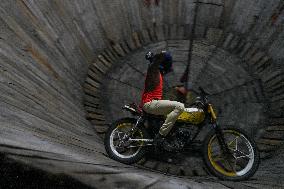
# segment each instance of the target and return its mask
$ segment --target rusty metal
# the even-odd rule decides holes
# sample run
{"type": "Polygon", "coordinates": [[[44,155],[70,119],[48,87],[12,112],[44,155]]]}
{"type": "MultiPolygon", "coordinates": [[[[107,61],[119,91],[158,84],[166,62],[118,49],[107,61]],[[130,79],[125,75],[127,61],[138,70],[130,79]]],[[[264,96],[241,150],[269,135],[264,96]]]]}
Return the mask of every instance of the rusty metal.
{"type": "Polygon", "coordinates": [[[42,65],[49,70],[56,79],[60,78],[59,77],[59,75],[57,73],[48,62],[46,58],[42,55],[34,48],[33,47],[31,44],[30,46],[28,46],[25,50],[31,53],[31,55],[37,63],[38,63],[42,65]]]}

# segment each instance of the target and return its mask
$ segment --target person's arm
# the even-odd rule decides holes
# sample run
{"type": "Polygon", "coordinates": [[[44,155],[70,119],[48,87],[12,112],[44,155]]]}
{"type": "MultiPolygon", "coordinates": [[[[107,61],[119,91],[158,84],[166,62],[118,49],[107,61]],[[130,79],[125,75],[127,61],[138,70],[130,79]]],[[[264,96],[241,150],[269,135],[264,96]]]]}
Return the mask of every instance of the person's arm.
{"type": "Polygon", "coordinates": [[[165,58],[163,53],[161,53],[154,55],[153,60],[153,61],[150,66],[150,69],[158,70],[160,65],[164,60],[165,58]]]}
{"type": "Polygon", "coordinates": [[[160,73],[159,66],[160,64],[163,60],[163,55],[161,54],[156,54],[153,59],[153,61],[149,66],[147,72],[147,74],[145,82],[145,92],[153,91],[157,86],[159,83],[159,79],[160,73]]]}

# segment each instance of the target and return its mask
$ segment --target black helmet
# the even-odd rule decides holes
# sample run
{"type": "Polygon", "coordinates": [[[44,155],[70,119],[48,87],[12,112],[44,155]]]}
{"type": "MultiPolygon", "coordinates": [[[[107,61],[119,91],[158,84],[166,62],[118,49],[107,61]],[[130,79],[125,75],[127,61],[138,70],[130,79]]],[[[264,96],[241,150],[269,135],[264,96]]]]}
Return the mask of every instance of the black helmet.
{"type": "Polygon", "coordinates": [[[145,58],[145,59],[150,61],[151,62],[152,62],[154,57],[154,53],[150,51],[146,53],[145,58]]]}

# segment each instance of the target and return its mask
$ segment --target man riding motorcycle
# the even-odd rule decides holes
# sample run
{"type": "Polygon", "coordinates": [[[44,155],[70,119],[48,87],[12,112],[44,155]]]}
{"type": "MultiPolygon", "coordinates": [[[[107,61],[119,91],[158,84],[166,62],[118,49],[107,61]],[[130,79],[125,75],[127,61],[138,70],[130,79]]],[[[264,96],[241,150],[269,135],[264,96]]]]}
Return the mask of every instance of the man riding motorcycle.
{"type": "MultiPolygon", "coordinates": [[[[123,163],[130,164],[137,163],[143,158],[147,157],[147,152],[154,152],[153,154],[163,154],[164,151],[167,154],[179,152],[181,153],[190,151],[192,147],[197,147],[193,144],[198,144],[201,153],[206,167],[211,173],[221,179],[236,181],[245,180],[253,176],[258,168],[260,160],[259,153],[257,146],[253,139],[243,130],[234,126],[226,126],[223,128],[217,124],[217,117],[212,104],[207,97],[210,95],[200,86],[198,95],[192,104],[184,108],[184,104],[176,101],[162,100],[163,76],[172,71],[172,58],[169,52],[163,52],[155,55],[152,53],[146,53],[146,59],[150,61],[145,82],[145,87],[142,96],[141,105],[144,111],[144,113],[134,103],[123,106],[123,109],[130,112],[136,118],[130,117],[120,118],[111,124],[106,133],[104,143],[107,154],[113,159],[123,163]],[[209,131],[204,137],[202,141],[196,140],[204,127],[208,127],[209,131]],[[166,114],[166,119],[162,116],[166,114]],[[152,114],[159,115],[154,117],[152,114]]],[[[191,88],[186,80],[186,87],[176,87],[177,91],[181,94],[187,94],[186,88],[191,88]]],[[[184,75],[188,75],[189,67],[184,75]]],[[[187,156],[189,154],[182,154],[187,156]]]]}
{"type": "MultiPolygon", "coordinates": [[[[168,142],[165,138],[172,128],[177,119],[184,109],[184,104],[180,102],[167,100],[162,100],[163,81],[163,77],[169,72],[173,71],[172,66],[172,57],[170,53],[165,51],[163,51],[155,55],[152,52],[148,52],[145,57],[150,63],[148,67],[145,81],[145,85],[144,90],[142,95],[141,106],[144,111],[150,114],[159,115],[166,115],[166,119],[159,131],[159,132],[154,139],[155,146],[160,146],[166,149],[169,148],[175,148],[175,144],[168,142]]],[[[178,91],[182,92],[183,90],[182,88],[178,88],[178,91]]]]}

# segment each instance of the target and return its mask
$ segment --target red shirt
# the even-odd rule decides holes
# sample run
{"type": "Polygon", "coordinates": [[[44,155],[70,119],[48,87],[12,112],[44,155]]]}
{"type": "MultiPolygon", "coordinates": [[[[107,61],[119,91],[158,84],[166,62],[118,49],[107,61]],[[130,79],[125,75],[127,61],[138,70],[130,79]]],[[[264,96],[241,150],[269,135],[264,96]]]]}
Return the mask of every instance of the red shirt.
{"type": "Polygon", "coordinates": [[[142,106],[146,103],[152,101],[154,99],[161,100],[162,98],[163,82],[163,78],[161,74],[160,72],[159,77],[160,75],[159,80],[159,84],[153,91],[145,92],[145,88],[143,93],[142,96],[142,100],[141,104],[142,106]]]}

